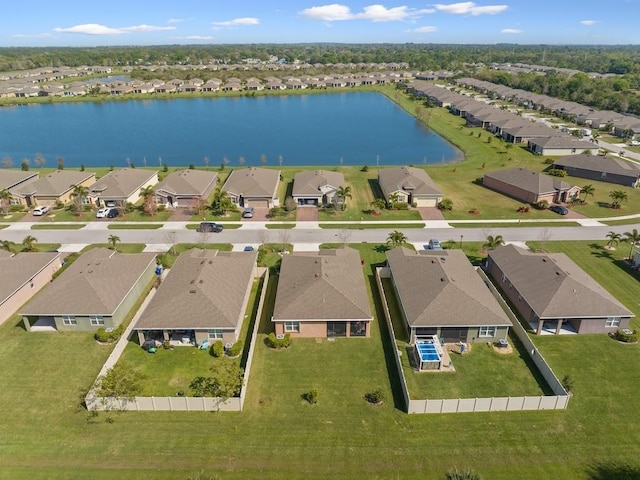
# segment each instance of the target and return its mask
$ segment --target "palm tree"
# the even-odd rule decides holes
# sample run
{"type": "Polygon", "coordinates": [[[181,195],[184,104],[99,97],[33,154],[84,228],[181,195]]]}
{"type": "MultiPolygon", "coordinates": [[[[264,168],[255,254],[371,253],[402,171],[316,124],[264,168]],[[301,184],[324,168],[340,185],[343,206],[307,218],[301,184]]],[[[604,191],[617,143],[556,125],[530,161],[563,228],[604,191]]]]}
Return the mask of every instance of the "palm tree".
{"type": "Polygon", "coordinates": [[[591,184],[587,184],[582,187],[580,191],[581,194],[584,194],[583,203],[586,203],[586,200],[589,195],[593,196],[595,192],[595,187],[591,184]]]}
{"type": "Polygon", "coordinates": [[[488,235],[485,242],[482,247],[486,250],[493,250],[497,248],[499,246],[504,244],[503,236],[499,235],[495,235],[497,236],[488,235]]]}
{"type": "Polygon", "coordinates": [[[113,250],[117,252],[117,243],[121,242],[120,241],[120,237],[116,235],[113,234],[108,236],[108,242],[110,246],[113,250]]]}
{"type": "Polygon", "coordinates": [[[615,248],[619,243],[622,237],[620,234],[610,230],[606,236],[607,240],[608,238],[607,245],[608,247],[615,248]]]}
{"type": "Polygon", "coordinates": [[[0,242],[0,249],[13,253],[15,248],[15,243],[8,240],[3,240],[1,241],[0,242]]]}
{"type": "Polygon", "coordinates": [[[408,239],[402,232],[396,230],[390,233],[387,238],[387,243],[393,245],[391,246],[395,247],[401,246],[407,243],[408,239]]]}
{"type": "Polygon", "coordinates": [[[628,232],[624,232],[624,237],[622,241],[630,243],[629,259],[631,260],[633,251],[635,245],[640,242],[640,233],[635,227],[632,231],[628,232]]]}
{"type": "Polygon", "coordinates": [[[75,214],[79,216],[82,211],[84,202],[87,197],[88,197],[89,191],[88,187],[80,185],[71,185],[72,191],[70,197],[73,202],[73,209],[75,214]]]}
{"type": "Polygon", "coordinates": [[[10,192],[9,192],[7,188],[3,188],[5,189],[0,190],[0,204],[2,211],[3,215],[7,215],[9,209],[10,203],[12,196],[10,192]]]}
{"type": "Polygon", "coordinates": [[[375,214],[379,214],[381,210],[385,208],[386,204],[385,200],[381,198],[376,198],[375,200],[371,202],[371,205],[375,214]]]}
{"type": "Polygon", "coordinates": [[[392,207],[395,203],[399,202],[400,197],[399,193],[395,192],[388,195],[388,202],[392,207]]]}
{"type": "Polygon", "coordinates": [[[155,189],[152,185],[148,185],[140,190],[140,195],[143,199],[143,209],[145,214],[152,216],[156,213],[155,193],[155,189]]]}
{"type": "Polygon", "coordinates": [[[215,189],[214,196],[213,195],[212,207],[215,213],[221,215],[225,215],[227,211],[232,207],[233,203],[229,197],[227,191],[223,190],[219,187],[215,189]]]}
{"type": "Polygon", "coordinates": [[[351,199],[352,198],[351,191],[351,187],[349,186],[340,186],[336,191],[335,195],[339,204],[341,205],[341,210],[344,210],[346,206],[346,200],[347,198],[351,199]]]}
{"type": "Polygon", "coordinates": [[[622,202],[627,200],[628,196],[626,192],[619,190],[615,191],[610,191],[609,196],[613,201],[611,205],[611,208],[617,209],[621,207],[622,202]]]}
{"type": "Polygon", "coordinates": [[[23,251],[28,252],[32,252],[36,250],[36,246],[37,240],[36,238],[30,235],[29,235],[23,239],[22,243],[23,247],[23,251]]]}

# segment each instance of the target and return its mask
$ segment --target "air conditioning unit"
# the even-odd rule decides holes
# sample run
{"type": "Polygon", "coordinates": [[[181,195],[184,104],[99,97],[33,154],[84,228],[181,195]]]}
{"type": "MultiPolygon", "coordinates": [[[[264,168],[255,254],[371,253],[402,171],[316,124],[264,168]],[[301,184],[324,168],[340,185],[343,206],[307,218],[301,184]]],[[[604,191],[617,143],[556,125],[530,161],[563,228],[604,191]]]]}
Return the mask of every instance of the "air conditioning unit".
{"type": "Polygon", "coordinates": [[[283,340],[285,337],[285,335],[283,334],[277,334],[276,337],[278,340],[283,340]]]}

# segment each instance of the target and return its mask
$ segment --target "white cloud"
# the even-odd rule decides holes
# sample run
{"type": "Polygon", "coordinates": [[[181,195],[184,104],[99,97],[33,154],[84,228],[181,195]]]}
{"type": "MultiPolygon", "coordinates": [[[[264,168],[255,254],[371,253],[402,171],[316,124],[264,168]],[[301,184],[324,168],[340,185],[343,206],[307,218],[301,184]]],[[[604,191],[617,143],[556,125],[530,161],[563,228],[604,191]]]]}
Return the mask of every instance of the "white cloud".
{"type": "Polygon", "coordinates": [[[424,27],[419,27],[414,29],[408,30],[408,32],[415,33],[430,33],[438,31],[437,27],[433,26],[422,26],[424,27]]]}
{"type": "Polygon", "coordinates": [[[517,34],[522,33],[522,30],[510,28],[506,28],[501,30],[501,33],[510,34],[517,34]]]}
{"type": "Polygon", "coordinates": [[[186,36],[185,39],[192,40],[213,40],[214,38],[213,36],[195,35],[189,35],[191,36],[186,36]]]}
{"type": "Polygon", "coordinates": [[[168,20],[167,23],[171,24],[180,23],[185,21],[184,19],[176,18],[172,18],[168,20]]]}
{"type": "Polygon", "coordinates": [[[219,22],[212,22],[212,25],[219,27],[227,27],[244,26],[257,25],[260,23],[258,18],[248,17],[244,17],[242,18],[237,18],[232,20],[219,22]]]}
{"type": "Polygon", "coordinates": [[[164,27],[147,25],[144,24],[135,26],[116,28],[109,27],[99,24],[82,24],[64,28],[59,27],[52,29],[56,32],[63,33],[72,33],[90,35],[115,35],[139,32],[148,32],[170,30],[175,30],[175,27],[169,26],[164,27]]]}
{"type": "Polygon", "coordinates": [[[30,34],[15,34],[11,36],[14,38],[50,38],[54,36],[51,33],[47,32],[42,32],[44,33],[30,34]]]}
{"type": "Polygon", "coordinates": [[[473,2],[459,2],[461,3],[447,4],[438,4],[434,5],[437,10],[444,13],[455,14],[469,14],[475,16],[487,14],[491,15],[500,13],[508,9],[508,5],[499,5],[479,6],[473,2]]]}
{"type": "Polygon", "coordinates": [[[362,12],[358,13],[353,13],[348,6],[339,4],[329,4],[331,5],[316,6],[299,11],[299,15],[308,19],[328,22],[350,20],[369,20],[375,22],[402,21],[415,18],[425,14],[434,13],[435,9],[424,9],[418,10],[403,6],[387,8],[384,5],[376,4],[364,7],[362,12]]]}
{"type": "Polygon", "coordinates": [[[580,23],[585,26],[591,26],[596,24],[598,22],[595,20],[584,20],[580,22],[580,23]]]}

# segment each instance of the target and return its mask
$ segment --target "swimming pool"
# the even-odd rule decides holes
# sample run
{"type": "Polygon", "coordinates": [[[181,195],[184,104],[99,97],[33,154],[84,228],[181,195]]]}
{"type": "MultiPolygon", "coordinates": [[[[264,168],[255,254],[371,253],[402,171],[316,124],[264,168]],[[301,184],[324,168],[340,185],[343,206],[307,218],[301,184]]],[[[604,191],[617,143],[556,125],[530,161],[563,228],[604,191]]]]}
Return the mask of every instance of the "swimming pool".
{"type": "Polygon", "coordinates": [[[441,366],[441,360],[444,355],[437,336],[434,336],[433,339],[427,340],[419,340],[415,342],[415,347],[419,361],[419,370],[430,370],[439,369],[441,366]]]}

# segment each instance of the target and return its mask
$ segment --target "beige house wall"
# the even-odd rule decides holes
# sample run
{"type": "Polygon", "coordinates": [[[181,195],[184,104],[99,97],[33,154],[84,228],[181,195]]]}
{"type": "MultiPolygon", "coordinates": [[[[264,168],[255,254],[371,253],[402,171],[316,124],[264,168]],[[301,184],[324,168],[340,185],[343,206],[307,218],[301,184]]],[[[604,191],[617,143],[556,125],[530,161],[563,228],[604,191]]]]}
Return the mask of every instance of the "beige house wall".
{"type": "Polygon", "coordinates": [[[33,277],[32,281],[25,284],[17,291],[3,302],[0,306],[0,325],[13,315],[17,310],[29,300],[47,284],[51,281],[53,274],[62,266],[60,254],[55,260],[33,277]]]}
{"type": "MultiPolygon", "coordinates": [[[[290,334],[291,338],[327,338],[327,322],[320,321],[318,322],[308,322],[300,321],[300,332],[284,332],[284,322],[274,322],[275,334],[278,335],[290,334]]],[[[366,321],[366,332],[365,336],[353,337],[356,338],[368,338],[370,335],[371,321],[366,321]]],[[[346,321],[347,326],[346,329],[346,337],[339,337],[342,338],[346,338],[350,337],[350,322],[346,321]]]]}

